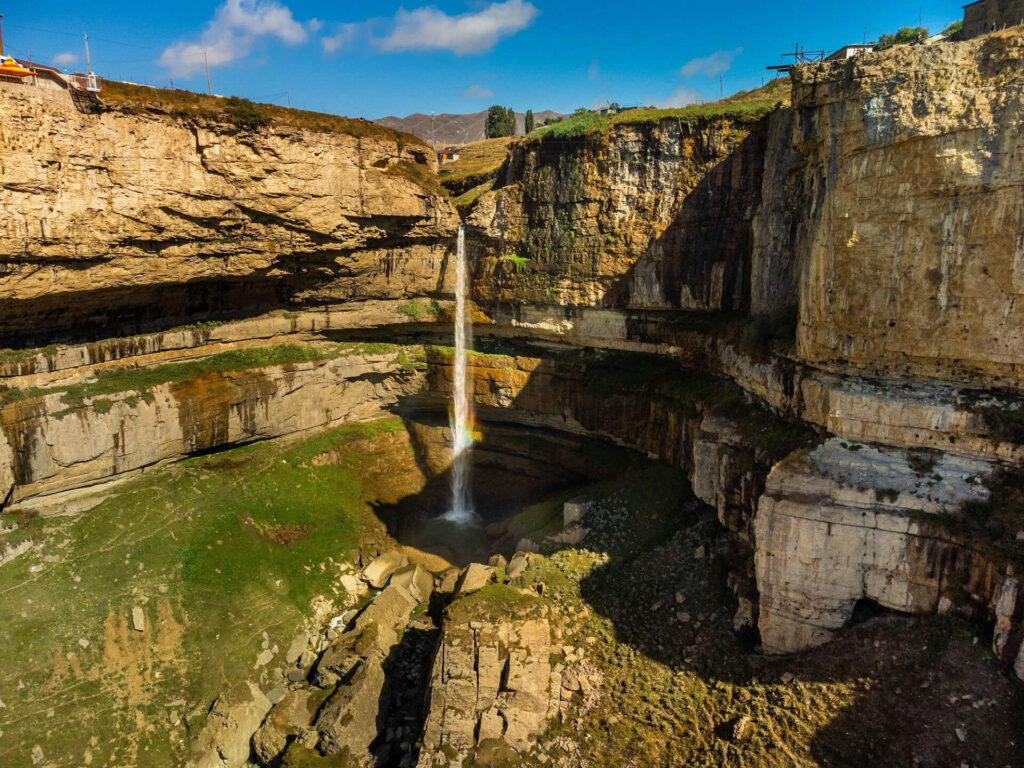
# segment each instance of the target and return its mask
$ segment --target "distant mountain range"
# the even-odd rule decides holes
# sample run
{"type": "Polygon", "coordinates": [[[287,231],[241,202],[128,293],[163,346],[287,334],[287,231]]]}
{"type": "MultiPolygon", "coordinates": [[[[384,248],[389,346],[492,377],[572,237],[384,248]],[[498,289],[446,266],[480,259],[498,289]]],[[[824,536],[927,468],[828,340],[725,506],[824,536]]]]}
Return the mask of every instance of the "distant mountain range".
{"type": "MultiPolygon", "coordinates": [[[[432,116],[428,114],[416,113],[403,117],[389,116],[375,120],[378,124],[415,135],[428,142],[434,141],[435,145],[439,147],[448,144],[462,144],[480,141],[485,138],[486,110],[477,113],[463,114],[442,113],[432,116]]],[[[535,125],[540,126],[546,118],[565,116],[547,109],[540,112],[535,112],[535,125]]],[[[517,134],[523,136],[525,113],[516,112],[517,134]]]]}

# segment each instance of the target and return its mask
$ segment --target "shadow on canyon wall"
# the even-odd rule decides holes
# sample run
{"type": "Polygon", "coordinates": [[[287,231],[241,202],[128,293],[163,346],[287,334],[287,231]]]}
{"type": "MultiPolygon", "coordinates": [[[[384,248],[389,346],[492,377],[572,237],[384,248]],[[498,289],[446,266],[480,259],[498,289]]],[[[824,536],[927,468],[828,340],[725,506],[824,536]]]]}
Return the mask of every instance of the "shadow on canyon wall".
{"type": "MultiPolygon", "coordinates": [[[[415,240],[403,243],[402,232],[413,225],[405,224],[382,241],[367,247],[381,249],[383,256],[369,264],[364,253],[341,249],[281,254],[272,266],[243,276],[185,280],[173,283],[132,285],[73,293],[62,292],[31,300],[6,299],[0,325],[0,347],[23,349],[58,343],[72,344],[162,331],[189,324],[245,319],[277,310],[315,309],[332,303],[364,299],[407,299],[407,290],[399,284],[380,292],[379,285],[366,290],[359,288],[359,278],[389,283],[394,275],[418,257],[401,255],[400,247],[421,244],[415,240]]],[[[454,232],[451,245],[445,253],[429,296],[442,296],[454,250],[454,232]]],[[[78,268],[86,270],[95,265],[91,262],[78,268]]]]}

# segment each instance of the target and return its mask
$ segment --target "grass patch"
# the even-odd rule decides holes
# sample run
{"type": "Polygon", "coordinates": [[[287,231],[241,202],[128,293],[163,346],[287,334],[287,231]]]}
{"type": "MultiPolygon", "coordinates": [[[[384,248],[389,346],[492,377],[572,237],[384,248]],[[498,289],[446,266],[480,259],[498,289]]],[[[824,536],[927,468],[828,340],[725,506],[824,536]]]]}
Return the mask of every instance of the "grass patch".
{"type": "Polygon", "coordinates": [[[779,102],[789,98],[790,93],[788,80],[774,80],[762,88],[735,94],[725,99],[705,104],[668,109],[638,108],[603,117],[593,112],[580,113],[555,124],[540,127],[528,135],[530,139],[563,140],[604,133],[619,125],[656,124],[666,120],[693,121],[705,121],[715,119],[725,119],[742,124],[757,122],[773,110],[779,102]]]}
{"type": "Polygon", "coordinates": [[[408,180],[434,194],[443,194],[438,177],[427,165],[402,160],[389,166],[386,170],[385,174],[408,180]]]}
{"type": "Polygon", "coordinates": [[[493,179],[484,182],[453,198],[452,201],[457,210],[464,211],[468,209],[485,194],[494,189],[495,182],[493,179]]]}
{"type": "Polygon", "coordinates": [[[299,443],[267,442],[181,462],[126,482],[107,500],[80,517],[33,519],[23,533],[37,539],[37,548],[0,569],[0,624],[6,662],[0,672],[5,709],[0,710],[0,765],[26,765],[33,746],[40,743],[49,762],[59,765],[80,765],[83,749],[89,745],[97,765],[180,766],[187,756],[188,736],[183,725],[173,726],[168,714],[203,713],[212,699],[247,678],[269,690],[268,670],[282,663],[280,656],[264,669],[253,669],[265,630],[282,654],[309,610],[313,596],[341,591],[335,565],[362,542],[377,542],[385,535],[372,506],[392,492],[395,453],[410,450],[399,419],[389,419],[333,429],[299,443]],[[148,629],[141,634],[130,629],[131,606],[143,607],[148,629]],[[51,709],[56,722],[77,723],[77,728],[51,728],[41,724],[51,709]],[[311,461],[327,451],[334,457],[329,464],[311,461]],[[281,537],[276,533],[302,529],[309,535],[281,537]],[[83,728],[98,741],[91,746],[80,737],[83,728]]]}
{"type": "Polygon", "coordinates": [[[440,308],[436,302],[423,299],[419,299],[402,303],[397,308],[398,312],[411,318],[417,321],[433,321],[437,320],[440,314],[440,308]]]}
{"type": "MultiPolygon", "coordinates": [[[[132,112],[149,112],[155,114],[166,114],[179,119],[198,119],[224,121],[244,127],[249,110],[241,108],[230,99],[178,89],[172,90],[109,80],[103,80],[101,98],[104,103],[132,112]]],[[[267,123],[306,130],[347,135],[359,138],[374,138],[397,141],[400,146],[413,146],[429,149],[427,143],[410,134],[394,130],[360,118],[352,118],[288,108],[267,104],[254,104],[247,100],[237,99],[251,104],[267,123]]]]}
{"type": "Polygon", "coordinates": [[[504,162],[507,155],[509,145],[514,141],[515,137],[501,137],[464,145],[460,150],[459,160],[442,166],[439,170],[439,176],[443,185],[452,192],[459,193],[493,178],[504,162]]]}
{"type": "Polygon", "coordinates": [[[499,260],[511,263],[515,268],[517,272],[521,272],[531,261],[530,257],[514,255],[502,255],[499,260]]]}
{"type": "Polygon", "coordinates": [[[452,624],[458,624],[473,620],[483,620],[497,621],[520,620],[540,615],[543,605],[542,601],[537,597],[523,593],[513,587],[503,584],[491,584],[452,602],[445,610],[445,621],[452,624]]]}

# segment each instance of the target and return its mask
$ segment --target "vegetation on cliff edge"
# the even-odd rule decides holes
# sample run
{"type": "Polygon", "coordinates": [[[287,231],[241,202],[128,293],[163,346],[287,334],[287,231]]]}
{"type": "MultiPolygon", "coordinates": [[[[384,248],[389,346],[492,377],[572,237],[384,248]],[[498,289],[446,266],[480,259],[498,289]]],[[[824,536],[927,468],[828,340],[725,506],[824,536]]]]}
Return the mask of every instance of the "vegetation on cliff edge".
{"type": "Polygon", "coordinates": [[[132,113],[168,114],[172,117],[223,121],[250,128],[270,123],[277,125],[306,130],[348,135],[360,138],[377,138],[396,141],[400,145],[428,148],[426,142],[411,134],[402,132],[359,118],[351,118],[290,108],[269,104],[256,104],[247,99],[206,95],[180,89],[166,89],[111,80],[103,80],[101,98],[104,103],[132,113]]]}
{"type": "Polygon", "coordinates": [[[656,124],[666,120],[693,121],[717,119],[726,119],[741,123],[756,122],[772,111],[780,102],[788,99],[790,88],[788,80],[777,79],[758,89],[738,93],[721,100],[704,104],[696,104],[678,108],[640,108],[628,110],[611,115],[601,116],[594,112],[584,112],[578,113],[560,122],[538,128],[529,135],[529,139],[550,140],[569,139],[587,135],[605,133],[619,125],[656,124]]]}

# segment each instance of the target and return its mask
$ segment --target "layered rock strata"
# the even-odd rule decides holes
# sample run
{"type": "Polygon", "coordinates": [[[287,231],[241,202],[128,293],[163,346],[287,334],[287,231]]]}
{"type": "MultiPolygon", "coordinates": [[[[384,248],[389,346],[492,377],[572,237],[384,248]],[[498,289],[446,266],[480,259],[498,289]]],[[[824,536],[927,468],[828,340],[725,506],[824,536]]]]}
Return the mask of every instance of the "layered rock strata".
{"type": "Polygon", "coordinates": [[[786,653],[825,643],[850,620],[859,601],[870,600],[885,608],[907,613],[932,613],[966,597],[990,616],[999,616],[1005,630],[994,650],[1014,664],[1022,630],[1016,608],[1016,581],[1011,572],[983,555],[978,544],[949,533],[941,518],[958,514],[962,503],[984,501],[989,495],[983,482],[993,468],[986,462],[936,453],[911,462],[903,452],[831,439],[812,450],[794,453],[771,471],[754,520],[756,580],[760,591],[760,636],[767,653],[786,653]]]}
{"type": "Polygon", "coordinates": [[[458,218],[442,193],[423,185],[408,168],[422,168],[428,176],[437,163],[429,147],[413,138],[378,128],[361,135],[310,131],[278,126],[252,131],[212,122],[113,111],[82,115],[71,103],[34,88],[8,86],[0,89],[0,150],[5,158],[0,194],[0,292],[5,311],[0,319],[0,338],[19,343],[60,333],[119,332],[140,324],[244,314],[288,304],[320,303],[358,298],[397,298],[436,292],[444,279],[443,267],[458,218]]]}
{"type": "Polygon", "coordinates": [[[748,307],[752,216],[760,200],[766,128],[763,123],[722,119],[690,121],[668,119],[658,123],[619,125],[611,132],[555,141],[533,141],[512,145],[496,191],[483,196],[468,218],[469,240],[476,253],[474,291],[481,300],[596,306],[730,310],[748,307]]]}
{"type": "Polygon", "coordinates": [[[213,371],[152,387],[94,396],[70,405],[62,392],[25,399],[0,407],[0,496],[10,502],[88,485],[163,461],[218,447],[299,432],[351,420],[369,419],[421,388],[425,376],[392,350],[370,354],[348,354],[331,359],[232,371],[213,371]]]}

